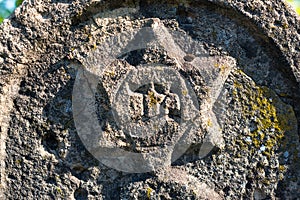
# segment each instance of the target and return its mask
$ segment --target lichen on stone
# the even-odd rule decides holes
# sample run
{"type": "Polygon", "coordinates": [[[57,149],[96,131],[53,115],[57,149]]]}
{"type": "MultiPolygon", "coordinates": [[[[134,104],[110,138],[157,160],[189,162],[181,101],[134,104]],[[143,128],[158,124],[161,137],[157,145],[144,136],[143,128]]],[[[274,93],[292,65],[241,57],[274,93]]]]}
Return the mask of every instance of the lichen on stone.
{"type": "MultiPolygon", "coordinates": [[[[267,148],[262,153],[269,157],[277,150],[282,143],[284,135],[289,131],[295,131],[296,126],[297,122],[293,110],[290,106],[283,104],[277,95],[272,90],[268,88],[263,86],[251,85],[251,87],[245,84],[235,81],[234,85],[235,89],[233,93],[237,101],[242,102],[242,116],[250,123],[254,126],[250,131],[249,135],[252,139],[252,143],[258,150],[263,145],[267,148]]],[[[236,72],[242,74],[242,71],[238,71],[236,72]]]]}

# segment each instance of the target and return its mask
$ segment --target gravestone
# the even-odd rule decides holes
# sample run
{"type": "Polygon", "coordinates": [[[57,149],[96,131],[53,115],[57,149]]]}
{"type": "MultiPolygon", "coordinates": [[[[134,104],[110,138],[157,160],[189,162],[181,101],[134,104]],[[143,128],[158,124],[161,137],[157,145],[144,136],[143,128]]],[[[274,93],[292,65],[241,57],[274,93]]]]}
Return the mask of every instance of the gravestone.
{"type": "Polygon", "coordinates": [[[242,199],[294,199],[300,196],[300,153],[298,125],[300,121],[300,29],[299,16],[283,1],[227,1],[215,0],[183,1],[153,0],[141,1],[59,0],[45,1],[25,0],[12,16],[1,24],[0,63],[0,129],[1,145],[0,182],[0,199],[242,199]]]}

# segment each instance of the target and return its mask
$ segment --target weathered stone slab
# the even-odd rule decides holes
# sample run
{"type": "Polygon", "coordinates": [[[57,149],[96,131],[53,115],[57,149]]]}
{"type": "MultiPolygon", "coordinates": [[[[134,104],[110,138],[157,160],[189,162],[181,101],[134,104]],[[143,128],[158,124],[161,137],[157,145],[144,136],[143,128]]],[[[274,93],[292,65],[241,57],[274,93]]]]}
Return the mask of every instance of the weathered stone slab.
{"type": "Polygon", "coordinates": [[[229,199],[245,198],[254,199],[274,198],[291,199],[298,198],[300,185],[299,136],[300,109],[299,104],[300,86],[299,16],[281,1],[155,1],[79,1],[25,1],[0,27],[0,135],[1,141],[0,157],[1,199],[229,199]]]}

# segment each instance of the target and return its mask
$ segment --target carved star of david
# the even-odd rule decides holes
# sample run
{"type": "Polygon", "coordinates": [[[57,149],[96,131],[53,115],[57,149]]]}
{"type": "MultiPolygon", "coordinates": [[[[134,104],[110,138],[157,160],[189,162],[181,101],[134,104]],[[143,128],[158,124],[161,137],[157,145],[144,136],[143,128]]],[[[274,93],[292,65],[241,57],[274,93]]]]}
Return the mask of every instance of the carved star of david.
{"type": "MultiPolygon", "coordinates": [[[[173,159],[172,150],[177,158],[183,153],[190,141],[188,136],[183,136],[182,142],[173,146],[153,152],[147,153],[137,153],[126,151],[117,147],[110,147],[110,144],[104,138],[97,118],[94,96],[100,78],[109,64],[121,55],[139,49],[144,49],[148,47],[148,43],[158,45],[164,48],[168,55],[176,60],[176,69],[181,69],[184,71],[187,66],[191,66],[196,69],[204,81],[204,84],[207,89],[207,96],[201,100],[199,109],[194,109],[192,101],[188,98],[190,94],[181,95],[181,99],[188,103],[180,104],[180,109],[185,111],[181,116],[183,127],[182,131],[187,134],[193,133],[199,124],[204,128],[206,134],[198,156],[202,157],[211,151],[214,146],[222,147],[224,144],[221,126],[218,121],[218,117],[213,111],[213,106],[221,93],[224,83],[235,64],[235,60],[228,56],[214,56],[202,55],[204,56],[191,55],[190,52],[184,52],[174,40],[172,36],[167,29],[159,19],[154,19],[151,28],[143,28],[137,32],[127,33],[109,39],[100,46],[97,49],[83,64],[87,66],[87,70],[79,73],[74,84],[73,97],[73,111],[76,128],[83,143],[90,152],[103,163],[120,170],[134,173],[151,171],[158,167],[170,165],[173,159]],[[185,148],[180,148],[181,144],[185,148]]],[[[140,86],[151,83],[151,78],[147,79],[148,76],[142,73],[160,73],[159,70],[149,71],[141,69],[139,70],[132,70],[136,77],[145,76],[136,83],[131,83],[138,87],[127,90],[123,83],[120,95],[124,97],[115,107],[116,111],[127,109],[117,109],[127,104],[131,100],[127,98],[140,86]],[[148,79],[147,84],[142,80],[148,79]]],[[[149,93],[158,101],[153,101],[149,98],[149,104],[157,108],[151,110],[150,116],[163,113],[159,105],[165,97],[158,94],[152,88],[149,93]]],[[[185,93],[192,90],[191,87],[179,78],[166,80],[166,83],[174,84],[181,83],[180,87],[186,89],[179,89],[174,86],[177,95],[185,93]]],[[[174,77],[181,76],[169,68],[164,68],[166,74],[174,73],[174,77]]],[[[140,125],[140,132],[144,132],[151,129],[140,125]]],[[[154,126],[162,126],[161,120],[156,120],[157,124],[154,126]]],[[[121,115],[127,117],[126,113],[119,113],[121,115]]],[[[127,82],[133,81],[127,77],[127,82]]],[[[141,96],[142,94],[135,93],[134,95],[141,96]]],[[[165,114],[170,110],[165,109],[165,114]]],[[[187,41],[192,39],[187,37],[187,41]]]]}

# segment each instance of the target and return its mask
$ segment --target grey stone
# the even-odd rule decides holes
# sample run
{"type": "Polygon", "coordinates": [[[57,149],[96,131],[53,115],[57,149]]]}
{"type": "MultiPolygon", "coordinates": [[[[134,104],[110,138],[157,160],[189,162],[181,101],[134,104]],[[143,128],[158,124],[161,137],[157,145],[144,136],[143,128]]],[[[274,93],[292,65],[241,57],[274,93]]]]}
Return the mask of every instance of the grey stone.
{"type": "Polygon", "coordinates": [[[0,143],[0,189],[1,199],[209,199],[262,199],[267,198],[292,199],[299,197],[300,173],[299,151],[300,81],[299,17],[283,1],[225,1],[221,0],[199,1],[106,1],[88,0],[26,1],[6,20],[0,25],[0,143]],[[177,84],[183,91],[182,96],[152,82],[163,81],[167,83],[172,82],[167,76],[159,78],[157,64],[170,73],[179,74],[184,84],[177,84]],[[83,96],[93,94],[86,90],[87,83],[96,83],[90,91],[96,91],[94,100],[77,98],[83,108],[75,107],[74,90],[83,96]],[[160,121],[154,126],[146,128],[147,120],[161,112],[170,118],[163,125],[160,121]],[[143,155],[137,159],[115,151],[120,160],[112,163],[112,150],[117,147],[127,152],[143,155]],[[129,99],[117,92],[126,92],[126,83],[130,82],[137,85],[129,99]],[[192,125],[180,138],[182,121],[194,117],[192,125]],[[91,116],[95,118],[94,126],[80,127],[78,123],[87,121],[91,116]],[[80,72],[90,72],[89,81],[80,83],[80,72]],[[148,71],[157,74],[155,81],[142,75],[148,71]],[[129,167],[148,173],[123,172],[129,167]],[[159,126],[162,134],[152,134],[155,126],[159,126]],[[95,130],[103,133],[102,138],[92,134],[95,130]],[[108,151],[99,152],[99,147],[108,147],[108,151]],[[140,131],[134,132],[137,123],[140,123],[140,131]],[[89,130],[86,135],[80,134],[80,130],[89,130]],[[90,110],[84,108],[90,108],[88,102],[95,106],[90,110]],[[191,98],[183,101],[184,94],[191,98]],[[183,106],[187,106],[186,111],[182,112],[183,106]],[[146,84],[153,86],[146,90],[146,84]]]}

